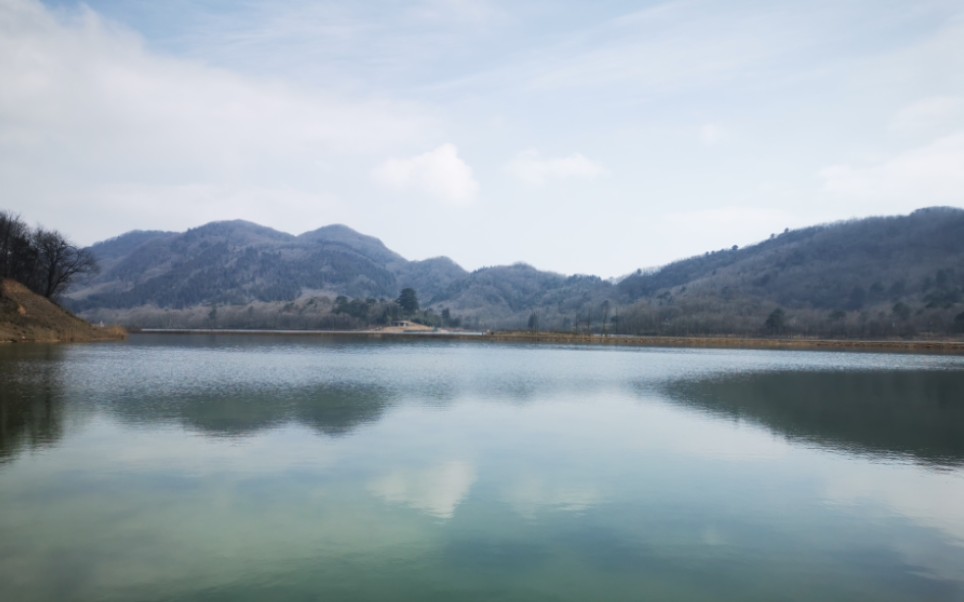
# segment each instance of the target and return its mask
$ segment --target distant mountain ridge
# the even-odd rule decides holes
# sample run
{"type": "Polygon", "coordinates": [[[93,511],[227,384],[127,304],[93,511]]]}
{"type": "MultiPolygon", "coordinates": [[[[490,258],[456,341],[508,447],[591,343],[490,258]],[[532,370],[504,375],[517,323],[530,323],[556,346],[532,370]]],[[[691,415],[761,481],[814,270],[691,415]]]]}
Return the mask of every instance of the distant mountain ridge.
{"type": "Polygon", "coordinates": [[[672,263],[656,271],[628,276],[616,285],[624,297],[638,302],[627,315],[624,326],[640,332],[663,332],[669,326],[673,331],[748,332],[754,324],[761,326],[760,316],[779,309],[789,318],[773,321],[770,331],[841,335],[882,336],[926,331],[936,333],[964,331],[964,221],[964,210],[946,207],[930,207],[902,216],[874,217],[790,230],[751,246],[719,250],[672,263]]]}
{"type": "Polygon", "coordinates": [[[419,270],[373,237],[362,235],[343,225],[328,226],[296,236],[241,220],[210,223],[181,233],[159,232],[131,232],[92,246],[91,250],[102,262],[102,272],[84,287],[75,289],[69,297],[75,308],[82,310],[92,307],[123,308],[146,304],[174,308],[213,303],[245,303],[253,301],[290,301],[305,291],[327,291],[352,297],[391,296],[398,293],[396,275],[405,272],[417,274],[419,270]]]}
{"type": "Polygon", "coordinates": [[[881,278],[906,280],[923,272],[933,272],[935,264],[945,268],[964,268],[960,261],[964,251],[964,210],[945,207],[919,209],[908,216],[874,217],[786,231],[767,240],[747,247],[726,249],[674,262],[658,270],[628,276],[619,282],[619,287],[629,298],[638,298],[682,286],[735,291],[764,296],[767,288],[779,290],[774,300],[789,305],[811,304],[823,308],[838,308],[841,297],[849,295],[855,285],[869,288],[881,278]],[[824,275],[823,286],[832,281],[830,289],[813,287],[813,276],[817,271],[824,275]]]}
{"type": "Polygon", "coordinates": [[[502,328],[589,329],[599,331],[662,334],[793,332],[806,333],[873,334],[868,324],[878,324],[881,335],[922,331],[953,332],[964,296],[964,209],[940,207],[919,210],[907,216],[875,217],[790,230],[748,247],[718,250],[610,281],[593,276],[569,276],[542,271],[522,263],[466,271],[446,256],[411,262],[387,247],[378,239],[335,224],[296,236],[241,220],[214,222],[183,232],[133,231],[90,247],[103,268],[97,277],[71,289],[65,301],[72,309],[90,318],[102,319],[158,313],[183,316],[192,308],[259,304],[266,311],[275,304],[289,312],[306,312],[311,299],[330,309],[336,296],[354,299],[394,299],[402,288],[414,287],[423,306],[457,313],[476,326],[502,328]],[[777,308],[781,311],[767,326],[765,322],[777,308]]]}

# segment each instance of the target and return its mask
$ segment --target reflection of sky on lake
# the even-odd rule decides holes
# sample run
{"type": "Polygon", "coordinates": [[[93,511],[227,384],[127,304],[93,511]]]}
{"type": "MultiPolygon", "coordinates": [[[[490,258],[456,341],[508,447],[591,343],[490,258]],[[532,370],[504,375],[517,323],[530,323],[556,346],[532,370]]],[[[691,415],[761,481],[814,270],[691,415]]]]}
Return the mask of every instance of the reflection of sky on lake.
{"type": "Polygon", "coordinates": [[[447,519],[452,518],[458,505],[465,499],[476,479],[474,467],[463,461],[450,460],[429,467],[411,468],[397,468],[375,478],[369,482],[367,487],[370,492],[388,502],[404,504],[438,518],[447,519]]]}
{"type": "MultiPolygon", "coordinates": [[[[79,599],[204,598],[199,592],[217,591],[220,598],[301,597],[321,591],[331,597],[373,599],[404,591],[421,598],[585,599],[606,591],[610,599],[636,599],[641,591],[662,600],[723,595],[749,599],[830,599],[957,599],[964,591],[964,565],[955,561],[964,546],[964,474],[955,463],[930,464],[912,449],[855,448],[863,443],[823,445],[808,421],[788,423],[755,411],[760,399],[721,411],[708,407],[720,378],[736,370],[746,376],[789,370],[840,371],[849,363],[857,371],[926,369],[958,377],[964,365],[959,358],[830,354],[582,349],[433,344],[323,346],[238,343],[155,347],[134,342],[128,346],[71,347],[57,360],[55,405],[47,404],[51,389],[33,401],[2,399],[6,407],[27,407],[36,424],[39,407],[51,408],[62,427],[52,442],[36,448],[9,437],[8,461],[0,469],[0,592],[2,599],[59,599],[69,590],[79,599]],[[669,395],[680,381],[700,383],[694,402],[669,395]],[[122,357],[126,370],[110,375],[103,364],[122,357]],[[162,387],[170,371],[185,373],[167,393],[162,387]],[[263,355],[264,370],[249,356],[263,355]]],[[[911,386],[920,407],[943,411],[928,402],[935,380],[911,386]]]]}

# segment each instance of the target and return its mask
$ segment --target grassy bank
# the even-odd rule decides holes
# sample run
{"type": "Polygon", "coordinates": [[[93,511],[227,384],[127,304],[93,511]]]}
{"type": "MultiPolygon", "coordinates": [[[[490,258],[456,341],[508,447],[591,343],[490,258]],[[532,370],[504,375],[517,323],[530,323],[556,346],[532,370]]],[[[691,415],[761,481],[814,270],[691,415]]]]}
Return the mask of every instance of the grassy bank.
{"type": "Polygon", "coordinates": [[[44,343],[67,342],[83,342],[121,340],[126,337],[126,331],[118,327],[96,327],[64,310],[49,300],[32,292],[21,284],[13,280],[6,279],[0,282],[0,342],[40,342],[44,343]]]}

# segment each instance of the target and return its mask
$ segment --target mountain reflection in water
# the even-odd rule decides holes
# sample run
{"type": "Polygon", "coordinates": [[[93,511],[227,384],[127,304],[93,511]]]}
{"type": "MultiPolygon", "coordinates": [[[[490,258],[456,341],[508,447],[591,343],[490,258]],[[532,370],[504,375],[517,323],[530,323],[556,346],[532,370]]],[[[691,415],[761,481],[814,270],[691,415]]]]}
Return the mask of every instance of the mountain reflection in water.
{"type": "Polygon", "coordinates": [[[760,424],[790,439],[809,441],[825,447],[842,449],[852,453],[904,456],[924,463],[938,465],[960,465],[964,459],[964,371],[824,371],[777,371],[729,374],[699,379],[674,380],[660,387],[663,393],[675,400],[711,413],[760,424]]]}
{"type": "Polygon", "coordinates": [[[392,399],[392,393],[382,387],[357,383],[317,383],[286,388],[262,387],[221,390],[214,388],[192,392],[188,395],[140,396],[132,399],[123,397],[112,401],[108,406],[111,412],[122,421],[134,423],[176,422],[189,429],[211,435],[226,436],[243,436],[290,422],[297,422],[313,428],[326,435],[342,435],[363,424],[377,421],[392,399]]]}

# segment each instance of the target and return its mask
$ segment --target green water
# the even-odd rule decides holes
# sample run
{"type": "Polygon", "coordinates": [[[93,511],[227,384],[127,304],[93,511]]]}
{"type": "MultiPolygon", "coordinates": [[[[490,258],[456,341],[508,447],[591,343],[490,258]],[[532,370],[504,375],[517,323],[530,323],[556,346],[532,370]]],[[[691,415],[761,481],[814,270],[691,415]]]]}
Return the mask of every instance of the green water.
{"type": "Polygon", "coordinates": [[[363,342],[328,338],[140,335],[123,344],[0,347],[0,600],[874,600],[964,600],[964,358],[792,352],[578,348],[425,341],[363,342]]]}

